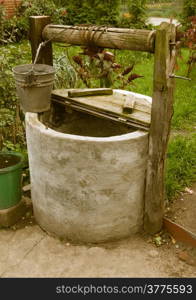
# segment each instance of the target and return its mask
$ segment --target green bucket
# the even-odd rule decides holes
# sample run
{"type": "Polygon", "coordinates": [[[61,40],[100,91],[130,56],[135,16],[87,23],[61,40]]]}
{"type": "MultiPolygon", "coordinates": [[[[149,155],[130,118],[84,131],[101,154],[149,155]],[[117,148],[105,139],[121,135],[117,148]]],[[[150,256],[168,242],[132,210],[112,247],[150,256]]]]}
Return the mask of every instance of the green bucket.
{"type": "Polygon", "coordinates": [[[21,198],[22,189],[21,186],[22,180],[22,175],[23,157],[20,153],[10,152],[0,152],[0,210],[9,208],[10,207],[14,206],[20,202],[21,198]]]}

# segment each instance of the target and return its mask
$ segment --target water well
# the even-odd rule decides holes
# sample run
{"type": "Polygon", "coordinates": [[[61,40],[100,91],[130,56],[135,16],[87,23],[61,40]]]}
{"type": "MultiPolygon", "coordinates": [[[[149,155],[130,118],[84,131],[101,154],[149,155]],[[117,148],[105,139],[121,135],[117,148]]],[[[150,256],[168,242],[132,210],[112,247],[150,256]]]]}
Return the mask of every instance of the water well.
{"type": "MultiPolygon", "coordinates": [[[[79,26],[57,25],[51,24],[50,16],[30,16],[30,38],[33,62],[37,64],[53,65],[52,43],[63,43],[90,48],[94,46],[101,49],[113,49],[145,52],[154,54],[154,63],[152,105],[151,110],[151,98],[128,92],[114,91],[114,105],[111,110],[101,101],[90,103],[83,98],[77,100],[66,95],[63,102],[61,92],[55,92],[53,100],[60,105],[62,109],[52,107],[49,113],[41,113],[46,109],[26,114],[27,138],[29,153],[32,188],[32,197],[35,215],[38,222],[44,229],[59,236],[82,242],[97,242],[124,237],[139,230],[144,224],[144,229],[149,233],[154,234],[160,231],[163,225],[164,207],[164,170],[168,139],[173,111],[174,78],[180,78],[174,74],[176,55],[177,51],[176,44],[178,42],[175,25],[163,22],[157,30],[151,30],[124,28],[109,28],[93,26],[79,26]],[[115,105],[117,93],[126,105],[126,97],[133,99],[136,105],[124,110],[123,105],[115,105]]],[[[127,61],[127,66],[131,63],[127,61]]]]}
{"type": "MultiPolygon", "coordinates": [[[[144,197],[144,188],[148,149],[148,132],[143,129],[139,130],[129,125],[118,116],[119,122],[113,120],[110,114],[108,118],[102,118],[82,111],[81,105],[82,99],[87,102],[94,99],[99,107],[102,99],[98,97],[79,97],[78,103],[80,110],[70,108],[71,104],[57,107],[40,119],[39,115],[35,113],[26,113],[26,129],[32,188],[32,196],[35,218],[42,228],[51,233],[63,238],[77,242],[98,242],[121,239],[139,231],[143,225],[144,197]]],[[[136,117],[140,107],[143,112],[139,111],[142,119],[144,115],[150,118],[151,98],[146,96],[119,90],[114,90],[112,94],[104,97],[110,100],[101,105],[107,112],[107,104],[112,98],[114,116],[120,108],[119,101],[124,102],[126,98],[134,100],[136,117]]],[[[52,93],[58,103],[62,95],[67,95],[63,89],[52,93]]],[[[134,110],[132,114],[134,120],[134,110]]]]}

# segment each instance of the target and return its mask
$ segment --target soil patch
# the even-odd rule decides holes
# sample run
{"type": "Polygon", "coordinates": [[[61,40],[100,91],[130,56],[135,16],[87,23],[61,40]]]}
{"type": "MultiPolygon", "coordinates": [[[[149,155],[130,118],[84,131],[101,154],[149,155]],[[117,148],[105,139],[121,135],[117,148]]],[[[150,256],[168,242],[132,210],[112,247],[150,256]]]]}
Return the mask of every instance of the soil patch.
{"type": "Polygon", "coordinates": [[[3,154],[1,155],[0,156],[0,169],[3,169],[14,165],[20,162],[21,158],[20,157],[8,154],[3,154]]]}
{"type": "Polygon", "coordinates": [[[167,212],[166,214],[168,218],[180,225],[181,225],[190,231],[196,234],[196,217],[195,219],[196,213],[196,183],[190,188],[186,188],[184,192],[180,193],[180,196],[176,199],[174,199],[170,206],[167,208],[167,212]]]}

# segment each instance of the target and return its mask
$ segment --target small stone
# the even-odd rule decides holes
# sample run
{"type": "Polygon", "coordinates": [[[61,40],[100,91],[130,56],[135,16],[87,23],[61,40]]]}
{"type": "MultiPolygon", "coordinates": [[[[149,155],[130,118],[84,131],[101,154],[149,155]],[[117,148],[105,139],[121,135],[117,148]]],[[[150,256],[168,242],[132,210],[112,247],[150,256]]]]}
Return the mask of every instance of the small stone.
{"type": "Polygon", "coordinates": [[[193,194],[193,190],[189,189],[191,188],[186,187],[185,190],[185,192],[189,194],[193,194]]]}
{"type": "Polygon", "coordinates": [[[153,249],[149,251],[149,255],[152,257],[157,257],[159,254],[160,253],[156,250],[153,249]]]}
{"type": "Polygon", "coordinates": [[[179,246],[177,243],[175,246],[178,250],[179,246]]]}
{"type": "Polygon", "coordinates": [[[31,213],[28,211],[26,214],[27,219],[29,216],[30,218],[31,213]]]}
{"type": "Polygon", "coordinates": [[[66,246],[70,246],[70,243],[66,243],[66,246]]]}
{"type": "Polygon", "coordinates": [[[176,240],[171,236],[171,240],[173,244],[176,244],[176,240]]]}

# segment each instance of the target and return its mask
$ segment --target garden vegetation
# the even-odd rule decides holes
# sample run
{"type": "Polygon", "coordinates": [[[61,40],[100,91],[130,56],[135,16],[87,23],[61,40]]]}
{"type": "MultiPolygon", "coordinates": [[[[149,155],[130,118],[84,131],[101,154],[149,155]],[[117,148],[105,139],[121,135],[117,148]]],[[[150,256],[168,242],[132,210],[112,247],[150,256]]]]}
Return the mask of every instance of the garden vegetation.
{"type": "MultiPolygon", "coordinates": [[[[53,23],[60,24],[82,24],[86,23],[90,24],[145,28],[146,6],[159,1],[121,1],[117,0],[113,1],[97,1],[86,0],[82,1],[74,0],[70,1],[62,0],[39,0],[27,1],[23,0],[17,11],[15,16],[11,19],[6,19],[4,11],[0,4],[0,117],[0,150],[13,150],[26,153],[26,145],[24,125],[24,114],[21,112],[16,95],[15,85],[12,72],[12,66],[31,63],[31,52],[29,44],[27,40],[28,34],[28,17],[31,15],[51,15],[53,23]],[[96,11],[94,8],[96,2],[96,11]]],[[[176,86],[174,110],[174,114],[172,122],[172,131],[168,150],[167,159],[166,180],[167,196],[170,200],[173,197],[187,185],[196,180],[195,165],[196,136],[193,132],[195,128],[196,120],[195,104],[196,94],[195,70],[193,67],[190,72],[191,81],[176,80],[176,86]]],[[[152,96],[153,58],[151,54],[117,50],[112,52],[115,57],[115,63],[121,65],[123,70],[130,66],[134,65],[134,73],[140,76],[137,80],[131,81],[126,85],[126,89],[146,95],[152,96]]],[[[55,88],[68,88],[85,87],[85,83],[79,75],[77,71],[77,65],[72,58],[78,56],[82,49],[78,47],[69,47],[64,48],[59,44],[54,45],[54,64],[56,71],[56,75],[55,88]]],[[[188,48],[183,48],[181,54],[178,58],[178,67],[177,74],[183,76],[187,75],[189,52],[188,48]]],[[[184,0],[184,14],[180,15],[183,20],[184,24],[188,24],[189,18],[195,14],[195,1],[184,0]]],[[[119,88],[119,80],[114,76],[116,79],[111,81],[112,88],[119,88]]],[[[91,87],[97,87],[98,83],[96,80],[91,80],[91,87]]]]}

